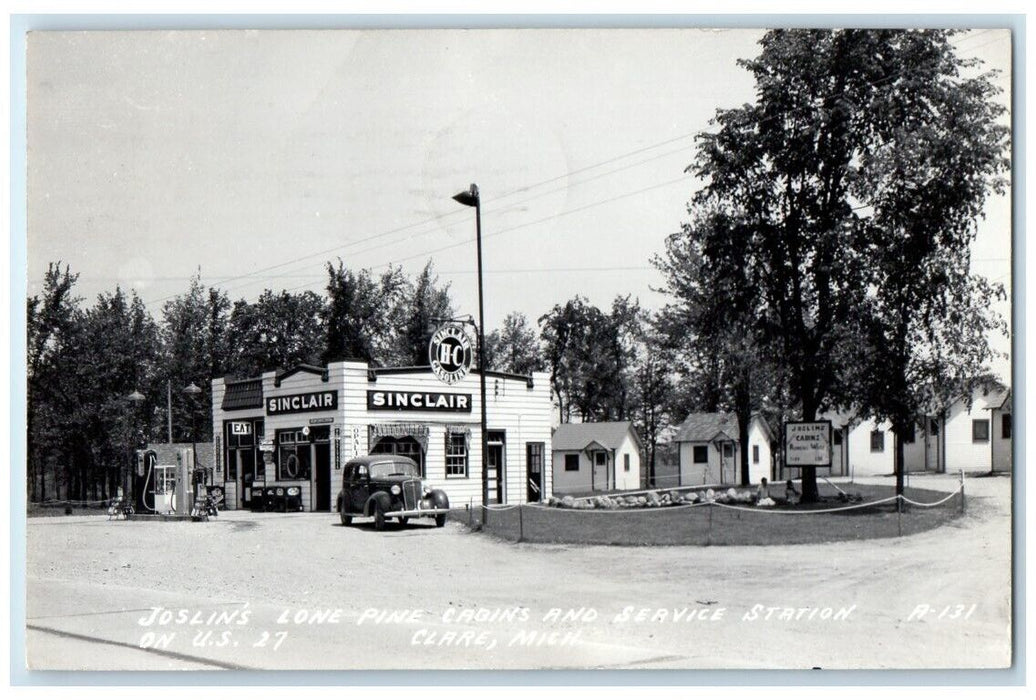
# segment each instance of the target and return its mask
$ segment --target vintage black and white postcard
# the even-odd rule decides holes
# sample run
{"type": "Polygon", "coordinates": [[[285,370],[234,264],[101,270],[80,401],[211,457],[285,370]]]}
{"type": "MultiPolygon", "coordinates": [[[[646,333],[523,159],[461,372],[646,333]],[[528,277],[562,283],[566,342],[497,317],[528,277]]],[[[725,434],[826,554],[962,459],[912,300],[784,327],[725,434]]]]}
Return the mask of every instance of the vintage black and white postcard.
{"type": "Polygon", "coordinates": [[[489,28],[40,30],[26,34],[26,442],[12,467],[26,477],[25,666],[34,671],[784,669],[1008,669],[1013,663],[1012,537],[1015,457],[1012,369],[1012,27],[911,24],[902,28],[822,27],[489,28]]]}

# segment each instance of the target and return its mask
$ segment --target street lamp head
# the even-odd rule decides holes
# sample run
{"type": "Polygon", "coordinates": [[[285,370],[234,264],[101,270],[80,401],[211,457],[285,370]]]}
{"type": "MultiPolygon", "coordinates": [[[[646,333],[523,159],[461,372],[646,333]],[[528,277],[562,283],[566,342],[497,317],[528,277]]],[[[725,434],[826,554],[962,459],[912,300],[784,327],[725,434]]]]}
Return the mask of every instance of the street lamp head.
{"type": "Polygon", "coordinates": [[[183,388],[183,393],[194,396],[200,394],[202,390],[192,382],[189,385],[183,388]]]}
{"type": "Polygon", "coordinates": [[[473,207],[479,206],[480,202],[479,190],[476,184],[472,183],[469,190],[461,192],[453,196],[454,200],[466,206],[473,207]]]}
{"type": "Polygon", "coordinates": [[[135,389],[131,394],[129,394],[127,398],[132,402],[139,403],[145,400],[145,396],[135,389]]]}

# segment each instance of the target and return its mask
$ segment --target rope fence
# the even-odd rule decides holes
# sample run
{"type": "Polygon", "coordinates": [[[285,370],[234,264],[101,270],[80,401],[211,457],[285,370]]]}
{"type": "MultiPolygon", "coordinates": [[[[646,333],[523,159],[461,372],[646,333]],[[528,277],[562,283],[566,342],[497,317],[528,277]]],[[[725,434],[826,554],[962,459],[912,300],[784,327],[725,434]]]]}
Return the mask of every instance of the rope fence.
{"type": "Polygon", "coordinates": [[[112,499],[101,499],[97,500],[51,500],[36,502],[30,502],[28,505],[39,508],[60,508],[68,506],[79,508],[105,508],[110,504],[112,499]]]}
{"type": "MultiPolygon", "coordinates": [[[[508,505],[485,505],[468,502],[468,526],[516,542],[584,544],[661,545],[737,545],[798,544],[900,536],[919,532],[936,527],[948,519],[947,513],[936,510],[959,499],[959,513],[965,513],[965,490],[962,472],[958,488],[938,500],[927,502],[901,495],[827,508],[786,508],[770,506],[750,506],[719,502],[713,498],[691,503],[679,503],[657,506],[561,507],[536,503],[508,505]],[[769,519],[769,515],[806,517],[769,519]],[[871,518],[860,518],[861,511],[867,511],[871,518]],[[910,514],[907,505],[919,510],[910,514]],[[704,518],[700,508],[709,508],[704,518]],[[819,520],[808,516],[828,516],[819,520]],[[782,524],[776,526],[767,524],[778,521],[782,524]]],[[[575,500],[587,500],[596,497],[586,496],[575,500]]],[[[624,497],[638,492],[622,492],[624,497]]]]}

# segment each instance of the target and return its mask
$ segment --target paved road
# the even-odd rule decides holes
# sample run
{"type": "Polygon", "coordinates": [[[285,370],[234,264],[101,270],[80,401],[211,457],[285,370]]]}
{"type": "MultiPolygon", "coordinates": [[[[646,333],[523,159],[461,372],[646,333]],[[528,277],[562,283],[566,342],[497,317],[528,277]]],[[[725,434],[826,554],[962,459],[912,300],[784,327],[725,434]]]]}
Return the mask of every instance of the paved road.
{"type": "MultiPolygon", "coordinates": [[[[418,523],[379,534],[365,525],[342,528],[333,515],[225,513],[208,523],[109,521],[103,517],[37,518],[28,522],[26,649],[32,669],[160,670],[241,669],[801,668],[997,668],[1010,664],[1010,481],[1004,477],[968,480],[969,515],[937,530],[905,538],[809,546],[632,548],[513,545],[471,532],[453,522],[441,529],[418,523]]],[[[914,485],[950,491],[957,485],[952,477],[914,478],[914,485]]]]}

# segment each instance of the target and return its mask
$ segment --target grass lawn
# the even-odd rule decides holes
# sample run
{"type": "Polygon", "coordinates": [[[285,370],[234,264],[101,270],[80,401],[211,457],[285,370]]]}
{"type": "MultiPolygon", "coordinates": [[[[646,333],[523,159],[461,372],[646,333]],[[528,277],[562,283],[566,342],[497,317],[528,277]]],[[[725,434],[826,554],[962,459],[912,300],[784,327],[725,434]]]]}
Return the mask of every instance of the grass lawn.
{"type": "MultiPolygon", "coordinates": [[[[543,543],[630,545],[755,545],[800,544],[893,537],[917,533],[937,527],[960,516],[961,501],[959,494],[936,508],[909,507],[900,516],[894,502],[870,506],[865,505],[895,495],[893,486],[848,484],[840,486],[849,494],[863,496],[864,502],[853,509],[834,513],[810,512],[844,507],[833,488],[820,482],[821,503],[771,508],[743,506],[736,510],[713,505],[611,510],[582,510],[536,506],[488,511],[482,526],[483,531],[508,540],[543,543]]],[[[904,490],[906,498],[922,503],[931,503],[945,498],[949,493],[909,487],[904,490]]],[[[467,524],[470,513],[461,508],[451,515],[455,520],[467,524]]],[[[476,526],[479,520],[477,508],[470,519],[476,526]]]]}

